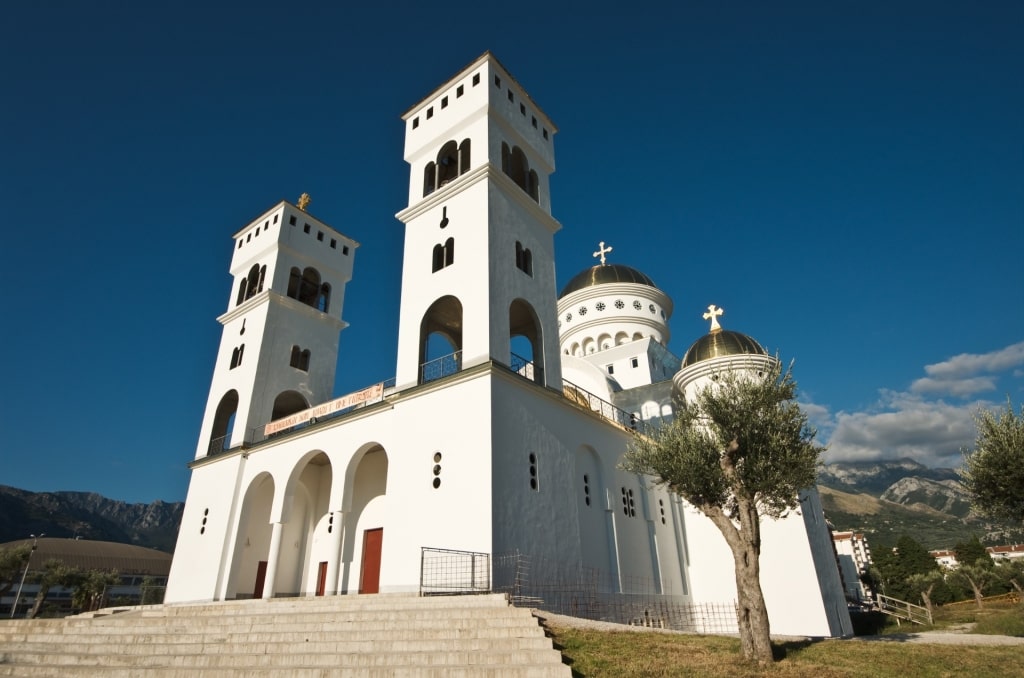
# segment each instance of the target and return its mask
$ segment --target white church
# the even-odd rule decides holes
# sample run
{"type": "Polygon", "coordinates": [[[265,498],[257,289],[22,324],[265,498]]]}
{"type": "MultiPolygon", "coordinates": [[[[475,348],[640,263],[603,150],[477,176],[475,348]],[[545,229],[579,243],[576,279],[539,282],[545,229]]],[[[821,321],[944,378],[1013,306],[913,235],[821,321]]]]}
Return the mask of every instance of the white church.
{"type": "MultiPolygon", "coordinates": [[[[408,206],[396,215],[405,225],[396,378],[333,398],[345,293],[358,243],[307,212],[308,198],[277,204],[234,234],[229,307],[218,319],[223,328],[165,601],[180,602],[323,595],[416,592],[447,584],[424,570],[454,562],[449,578],[497,586],[497,558],[514,553],[534,563],[556,563],[560,572],[602,572],[596,595],[625,600],[641,592],[694,610],[716,605],[729,610],[736,598],[731,552],[717,529],[703,515],[647,478],[617,468],[633,435],[672,418],[673,398],[689,396],[722,370],[761,368],[774,360],[754,338],[717,327],[718,308],[708,309],[714,328],[679,359],[667,349],[672,300],[639,270],[607,261],[612,248],[600,242],[595,266],[576,275],[560,292],[556,289],[554,235],[561,226],[551,214],[549,179],[554,170],[554,124],[491,53],[485,53],[405,113],[405,159],[410,167],[408,206]],[[470,576],[458,568],[473,553],[470,576]]],[[[832,543],[816,491],[811,487],[787,518],[764,521],[761,575],[773,633],[815,636],[849,635],[851,627],[832,543]]]]}

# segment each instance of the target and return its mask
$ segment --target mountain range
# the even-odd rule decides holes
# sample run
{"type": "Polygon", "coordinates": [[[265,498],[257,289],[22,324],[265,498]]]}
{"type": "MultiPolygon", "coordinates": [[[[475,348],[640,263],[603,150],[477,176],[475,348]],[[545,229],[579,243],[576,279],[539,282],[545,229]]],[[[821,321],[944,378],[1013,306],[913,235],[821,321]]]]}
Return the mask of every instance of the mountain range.
{"type": "Polygon", "coordinates": [[[904,458],[890,461],[854,462],[825,464],[819,471],[818,484],[826,516],[837,530],[851,530],[865,533],[872,547],[892,547],[902,535],[910,535],[928,549],[947,549],[976,535],[989,544],[1017,543],[1024,540],[1024,531],[1020,527],[993,522],[971,510],[970,497],[960,481],[956,470],[945,468],[929,468],[913,460],[904,458]]]}
{"type": "MultiPolygon", "coordinates": [[[[887,461],[832,463],[820,467],[818,481],[826,516],[837,530],[851,530],[865,533],[872,548],[891,547],[903,535],[910,535],[929,549],[951,548],[957,543],[976,535],[989,544],[1024,543],[1024,530],[1019,526],[998,524],[984,518],[972,511],[969,498],[954,469],[930,468],[910,459],[887,461]]],[[[184,506],[183,502],[128,503],[85,492],[30,492],[0,484],[0,544],[42,533],[54,537],[76,537],[135,544],[173,553],[184,506]]]]}
{"type": "Polygon", "coordinates": [[[0,485],[0,544],[45,533],[49,537],[73,537],[133,544],[173,553],[184,507],[184,502],[128,503],[107,498],[95,493],[79,492],[31,492],[7,486],[0,485]]]}

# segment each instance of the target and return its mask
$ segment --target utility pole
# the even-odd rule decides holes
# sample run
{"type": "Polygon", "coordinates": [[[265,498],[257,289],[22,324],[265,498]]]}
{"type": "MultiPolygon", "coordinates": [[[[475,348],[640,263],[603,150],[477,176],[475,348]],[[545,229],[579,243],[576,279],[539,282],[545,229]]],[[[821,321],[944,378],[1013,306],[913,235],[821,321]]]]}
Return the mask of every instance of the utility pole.
{"type": "Polygon", "coordinates": [[[11,611],[10,618],[14,618],[19,601],[21,596],[22,590],[30,564],[32,555],[37,548],[38,543],[38,539],[43,537],[46,533],[42,533],[39,535],[29,535],[33,540],[33,544],[27,559],[23,573],[11,611]]]}

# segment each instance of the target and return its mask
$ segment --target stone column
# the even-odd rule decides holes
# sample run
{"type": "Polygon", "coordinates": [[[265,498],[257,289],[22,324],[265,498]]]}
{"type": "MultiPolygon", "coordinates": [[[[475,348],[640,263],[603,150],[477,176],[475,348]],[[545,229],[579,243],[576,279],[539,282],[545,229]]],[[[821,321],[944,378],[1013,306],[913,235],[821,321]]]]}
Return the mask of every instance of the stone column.
{"type": "Polygon", "coordinates": [[[275,585],[276,573],[281,547],[281,540],[283,529],[283,525],[280,521],[272,524],[272,531],[269,549],[266,574],[265,578],[262,598],[266,600],[273,598],[275,590],[275,585]]]}
{"type": "Polygon", "coordinates": [[[338,510],[333,512],[332,532],[331,533],[328,564],[326,576],[326,595],[337,595],[340,591],[340,583],[339,578],[341,569],[340,567],[342,555],[343,536],[345,521],[345,513],[338,510]]]}

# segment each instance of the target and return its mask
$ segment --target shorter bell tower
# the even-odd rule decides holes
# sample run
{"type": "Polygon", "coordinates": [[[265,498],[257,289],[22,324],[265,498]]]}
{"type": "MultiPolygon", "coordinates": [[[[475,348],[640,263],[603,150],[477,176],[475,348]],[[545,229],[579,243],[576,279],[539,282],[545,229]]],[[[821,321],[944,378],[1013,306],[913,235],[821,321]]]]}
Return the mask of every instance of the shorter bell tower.
{"type": "Polygon", "coordinates": [[[230,268],[233,283],[227,311],[218,318],[223,328],[195,457],[199,459],[263,439],[264,424],[328,400],[332,393],[338,354],[339,334],[347,325],[341,318],[346,283],[351,279],[356,242],[306,212],[310,197],[304,193],[297,204],[281,201],[234,234],[234,252],[230,268]]]}

